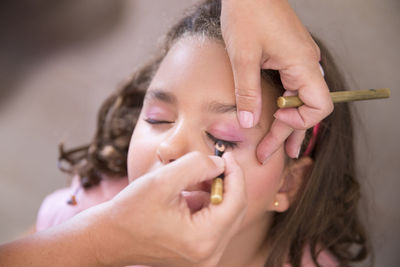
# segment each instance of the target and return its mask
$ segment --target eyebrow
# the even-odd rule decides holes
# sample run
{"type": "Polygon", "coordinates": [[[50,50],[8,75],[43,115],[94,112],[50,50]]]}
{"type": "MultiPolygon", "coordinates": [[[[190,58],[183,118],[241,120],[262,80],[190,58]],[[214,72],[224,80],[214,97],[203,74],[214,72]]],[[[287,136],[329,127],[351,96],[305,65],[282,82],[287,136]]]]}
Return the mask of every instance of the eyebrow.
{"type": "Polygon", "coordinates": [[[147,91],[145,98],[147,100],[155,99],[169,104],[176,104],[177,102],[176,96],[171,93],[167,92],[157,89],[153,90],[151,90],[147,91]]]}
{"type": "MultiPolygon", "coordinates": [[[[175,95],[171,93],[163,91],[164,90],[158,89],[148,90],[145,98],[148,100],[154,99],[170,104],[175,104],[177,103],[177,99],[175,95]]],[[[214,101],[213,101],[208,105],[207,110],[212,113],[216,113],[220,114],[229,113],[236,111],[237,108],[235,104],[227,104],[214,101]]]]}
{"type": "MultiPolygon", "coordinates": [[[[145,100],[157,99],[157,100],[170,104],[177,104],[177,99],[175,95],[171,93],[163,91],[164,90],[158,89],[154,89],[150,90],[147,90],[145,97],[145,100]]],[[[234,104],[227,104],[219,102],[213,101],[208,105],[208,111],[212,113],[216,113],[220,114],[231,113],[236,112],[237,108],[238,107],[234,104]]],[[[260,123],[259,123],[255,125],[255,128],[261,128],[261,127],[260,123]]]]}
{"type": "Polygon", "coordinates": [[[219,114],[236,112],[237,106],[234,104],[226,104],[214,101],[210,103],[208,107],[208,111],[212,113],[217,113],[219,114]]]}

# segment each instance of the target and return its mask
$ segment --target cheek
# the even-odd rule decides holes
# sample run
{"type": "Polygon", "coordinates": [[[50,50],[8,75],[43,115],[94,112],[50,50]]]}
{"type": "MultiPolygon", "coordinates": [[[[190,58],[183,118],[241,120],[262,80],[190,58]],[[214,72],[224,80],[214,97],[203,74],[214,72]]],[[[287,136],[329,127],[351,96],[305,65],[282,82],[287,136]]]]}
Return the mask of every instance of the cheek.
{"type": "Polygon", "coordinates": [[[130,143],[128,154],[127,164],[128,172],[128,177],[130,182],[150,171],[150,170],[154,164],[156,156],[157,146],[153,137],[146,132],[146,127],[143,127],[138,123],[133,133],[130,143]]]}
{"type": "Polygon", "coordinates": [[[239,155],[237,159],[240,165],[245,167],[243,170],[245,175],[248,204],[248,211],[247,216],[249,220],[260,215],[265,215],[269,204],[275,200],[275,195],[278,191],[280,186],[282,173],[284,168],[285,157],[283,149],[280,149],[273,155],[265,165],[260,165],[254,155],[254,160],[249,154],[247,157],[243,155],[239,155]]]}

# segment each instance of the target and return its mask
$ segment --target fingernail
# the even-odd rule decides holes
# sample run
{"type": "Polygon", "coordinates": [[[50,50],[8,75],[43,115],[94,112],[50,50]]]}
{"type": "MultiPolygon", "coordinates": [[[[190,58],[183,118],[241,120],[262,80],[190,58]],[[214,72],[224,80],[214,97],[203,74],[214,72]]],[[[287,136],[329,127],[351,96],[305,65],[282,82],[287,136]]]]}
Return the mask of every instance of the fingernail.
{"type": "Polygon", "coordinates": [[[298,159],[300,155],[301,147],[298,149],[298,151],[296,155],[296,159],[298,159]]]}
{"type": "Polygon", "coordinates": [[[240,111],[239,114],[239,120],[241,127],[245,128],[249,128],[253,127],[254,119],[254,117],[252,113],[248,111],[240,111]]]}
{"type": "Polygon", "coordinates": [[[262,165],[265,165],[268,161],[270,158],[271,157],[268,157],[265,159],[264,160],[262,163],[262,165]]]}
{"type": "Polygon", "coordinates": [[[319,64],[320,69],[322,76],[325,76],[325,73],[323,68],[321,64],[319,64]]]}
{"type": "Polygon", "coordinates": [[[269,160],[271,156],[269,154],[268,156],[264,156],[263,160],[262,161],[262,165],[265,165],[269,160]]]}

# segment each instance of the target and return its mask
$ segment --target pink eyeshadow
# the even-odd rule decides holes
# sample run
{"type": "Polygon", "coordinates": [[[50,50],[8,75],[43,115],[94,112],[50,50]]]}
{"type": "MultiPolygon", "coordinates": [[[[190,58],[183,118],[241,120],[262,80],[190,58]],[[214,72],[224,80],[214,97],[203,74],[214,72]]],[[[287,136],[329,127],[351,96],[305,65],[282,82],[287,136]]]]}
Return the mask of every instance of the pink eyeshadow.
{"type": "Polygon", "coordinates": [[[226,140],[227,141],[236,141],[241,142],[245,141],[245,136],[242,129],[241,129],[239,125],[226,124],[222,123],[217,123],[211,127],[209,131],[211,134],[217,138],[226,140]]]}
{"type": "Polygon", "coordinates": [[[156,106],[152,106],[148,108],[147,108],[145,112],[145,115],[148,117],[156,116],[160,116],[164,115],[164,117],[167,113],[168,112],[164,109],[156,106]]]}

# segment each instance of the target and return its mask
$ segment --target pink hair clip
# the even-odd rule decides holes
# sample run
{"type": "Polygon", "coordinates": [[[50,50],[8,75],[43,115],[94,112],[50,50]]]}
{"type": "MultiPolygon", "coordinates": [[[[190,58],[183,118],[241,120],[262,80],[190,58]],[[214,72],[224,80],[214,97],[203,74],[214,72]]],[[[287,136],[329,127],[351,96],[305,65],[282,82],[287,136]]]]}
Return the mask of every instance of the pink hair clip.
{"type": "MultiPolygon", "coordinates": [[[[312,131],[312,135],[304,153],[303,152],[303,156],[309,156],[312,152],[314,148],[316,139],[319,131],[320,125],[320,123],[319,123],[314,126],[312,131]]],[[[323,76],[325,76],[324,70],[321,64],[319,64],[320,70],[323,76]]]]}
{"type": "Polygon", "coordinates": [[[303,152],[303,156],[309,156],[312,152],[314,148],[317,136],[319,131],[320,125],[320,123],[319,123],[314,126],[312,131],[312,135],[304,153],[303,152]]]}

